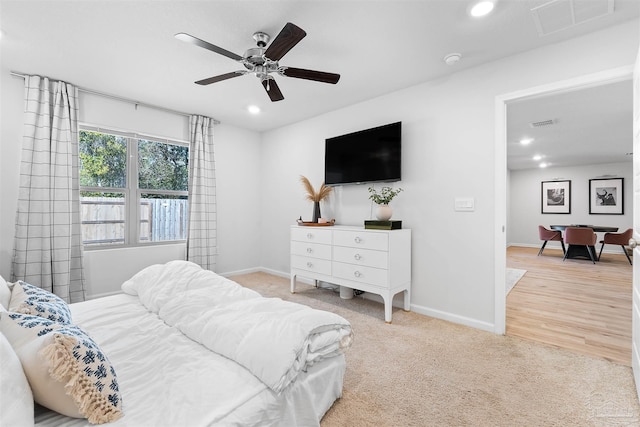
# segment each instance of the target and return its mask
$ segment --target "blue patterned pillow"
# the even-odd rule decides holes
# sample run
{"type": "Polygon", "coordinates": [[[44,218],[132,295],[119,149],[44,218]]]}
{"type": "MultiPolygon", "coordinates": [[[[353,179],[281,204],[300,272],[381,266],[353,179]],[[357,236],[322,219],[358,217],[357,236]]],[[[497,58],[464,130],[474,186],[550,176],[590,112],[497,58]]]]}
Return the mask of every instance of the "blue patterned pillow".
{"type": "Polygon", "coordinates": [[[115,370],[106,356],[95,342],[81,329],[74,325],[64,325],[37,316],[8,312],[0,313],[0,327],[20,359],[34,395],[34,400],[44,406],[67,416],[87,418],[90,423],[97,424],[115,421],[122,416],[122,400],[115,370]]]}
{"type": "Polygon", "coordinates": [[[58,323],[67,324],[72,324],[72,316],[67,304],[63,299],[52,293],[22,281],[18,281],[14,286],[12,292],[9,307],[9,311],[39,316],[58,323]]]}

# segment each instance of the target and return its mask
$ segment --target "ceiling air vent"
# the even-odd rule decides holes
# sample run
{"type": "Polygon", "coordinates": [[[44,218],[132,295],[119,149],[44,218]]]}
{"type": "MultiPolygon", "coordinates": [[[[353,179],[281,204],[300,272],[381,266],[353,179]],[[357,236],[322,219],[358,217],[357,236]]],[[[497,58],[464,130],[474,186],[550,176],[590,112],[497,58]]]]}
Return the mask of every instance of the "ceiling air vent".
{"type": "Polygon", "coordinates": [[[549,119],[547,120],[535,122],[531,122],[529,125],[533,128],[547,126],[551,125],[555,123],[555,119],[549,119]]]}
{"type": "Polygon", "coordinates": [[[582,23],[606,16],[614,12],[614,0],[591,0],[587,1],[577,0],[551,0],[539,6],[532,8],[531,12],[540,37],[573,27],[582,23]]]}

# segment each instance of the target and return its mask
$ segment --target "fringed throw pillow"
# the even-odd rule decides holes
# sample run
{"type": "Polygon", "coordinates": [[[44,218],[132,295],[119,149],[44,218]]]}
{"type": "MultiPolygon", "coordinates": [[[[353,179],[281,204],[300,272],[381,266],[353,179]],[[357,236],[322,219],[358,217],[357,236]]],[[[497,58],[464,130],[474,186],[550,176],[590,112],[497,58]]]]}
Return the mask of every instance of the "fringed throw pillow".
{"type": "Polygon", "coordinates": [[[122,416],[122,401],[115,370],[97,344],[82,330],[78,326],[61,324],[36,316],[8,312],[0,313],[0,325],[4,334],[9,340],[20,360],[32,390],[36,402],[52,410],[71,417],[87,418],[90,423],[97,424],[115,421],[122,416]]]}
{"type": "Polygon", "coordinates": [[[67,324],[71,324],[72,320],[71,313],[66,302],[55,294],[22,281],[18,281],[13,287],[11,295],[8,311],[39,316],[58,323],[67,324]]]}

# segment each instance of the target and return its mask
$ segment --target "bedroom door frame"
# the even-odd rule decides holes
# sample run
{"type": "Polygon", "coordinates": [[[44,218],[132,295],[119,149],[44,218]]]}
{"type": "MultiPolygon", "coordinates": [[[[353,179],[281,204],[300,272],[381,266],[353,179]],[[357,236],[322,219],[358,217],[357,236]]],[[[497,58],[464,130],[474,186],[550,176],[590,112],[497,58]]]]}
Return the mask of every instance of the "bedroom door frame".
{"type": "Polygon", "coordinates": [[[507,207],[507,105],[511,102],[588,88],[633,79],[633,65],[628,65],[599,72],[576,77],[497,96],[495,100],[495,117],[494,121],[495,129],[495,174],[494,189],[495,193],[494,254],[495,263],[494,268],[495,290],[494,301],[494,333],[504,335],[506,331],[506,298],[505,291],[506,269],[506,256],[507,244],[506,237],[508,205],[507,207]]]}

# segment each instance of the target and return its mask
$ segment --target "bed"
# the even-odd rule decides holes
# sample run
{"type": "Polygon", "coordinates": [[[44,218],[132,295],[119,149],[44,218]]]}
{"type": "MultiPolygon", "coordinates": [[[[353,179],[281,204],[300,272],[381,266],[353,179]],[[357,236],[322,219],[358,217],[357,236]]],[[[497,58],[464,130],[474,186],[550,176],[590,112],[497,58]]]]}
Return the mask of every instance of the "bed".
{"type": "Polygon", "coordinates": [[[344,352],[352,341],[350,324],[338,315],[274,298],[267,298],[230,280],[185,261],[173,261],[144,269],[122,285],[123,293],[67,306],[72,323],[64,324],[65,310],[57,305],[49,306],[46,298],[55,298],[23,283],[3,285],[10,293],[9,301],[0,293],[0,324],[2,328],[2,379],[0,425],[75,426],[106,423],[116,426],[318,426],[323,415],[341,395],[345,368],[344,352]],[[99,394],[95,394],[92,401],[100,401],[98,409],[79,411],[84,404],[70,390],[79,386],[70,383],[75,374],[54,375],[65,357],[78,365],[78,382],[84,381],[83,372],[100,373],[100,368],[86,367],[80,363],[95,354],[103,354],[106,367],[99,394]],[[46,380],[55,383],[42,388],[32,365],[43,365],[42,360],[30,361],[36,353],[49,364],[46,380]],[[72,340],[74,362],[61,343],[57,351],[52,348],[69,329],[72,340]],[[51,393],[74,401],[70,409],[49,401],[51,393]],[[35,334],[42,333],[45,338],[24,339],[25,331],[35,334]],[[9,366],[17,360],[23,374],[9,366]],[[44,341],[35,352],[32,341],[44,341]],[[88,344],[88,350],[78,349],[84,339],[88,344]],[[22,415],[34,411],[28,420],[22,415]],[[88,338],[78,338],[84,332],[88,338]],[[32,305],[25,303],[31,297],[32,305]]]}

